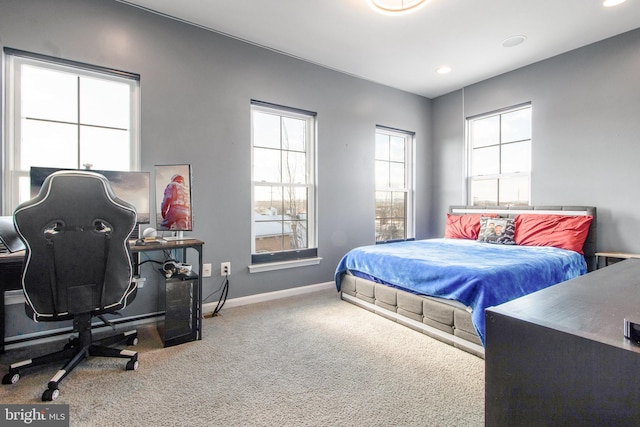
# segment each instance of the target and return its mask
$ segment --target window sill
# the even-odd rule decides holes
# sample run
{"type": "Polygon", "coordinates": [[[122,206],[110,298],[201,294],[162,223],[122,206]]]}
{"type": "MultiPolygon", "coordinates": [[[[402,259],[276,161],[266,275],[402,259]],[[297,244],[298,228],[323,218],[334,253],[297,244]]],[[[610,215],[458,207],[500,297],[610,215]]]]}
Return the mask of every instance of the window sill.
{"type": "Polygon", "coordinates": [[[277,270],[300,267],[308,266],[313,265],[318,265],[322,259],[321,257],[313,257],[315,258],[310,258],[287,261],[273,262],[274,263],[255,264],[249,265],[249,273],[255,273],[277,270]]]}

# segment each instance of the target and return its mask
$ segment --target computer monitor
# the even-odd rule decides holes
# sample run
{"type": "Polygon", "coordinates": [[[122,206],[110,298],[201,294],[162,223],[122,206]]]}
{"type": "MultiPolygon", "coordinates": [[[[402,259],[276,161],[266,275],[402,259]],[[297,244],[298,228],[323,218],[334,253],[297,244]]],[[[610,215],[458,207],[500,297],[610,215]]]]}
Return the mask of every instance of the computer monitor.
{"type": "Polygon", "coordinates": [[[192,231],[193,227],[191,187],[191,165],[187,164],[177,164],[173,165],[155,165],[155,186],[157,207],[156,214],[156,229],[161,232],[166,231],[176,232],[174,236],[161,236],[164,238],[182,238],[184,231],[192,231]]]}
{"type": "MultiPolygon", "coordinates": [[[[137,212],[137,224],[146,224],[150,223],[150,172],[97,170],[91,169],[90,171],[104,175],[109,182],[116,196],[121,199],[133,205],[137,212]]],[[[31,187],[30,192],[32,198],[36,196],[40,190],[47,176],[59,170],[77,170],[75,169],[40,167],[31,167],[30,172],[31,187]]]]}

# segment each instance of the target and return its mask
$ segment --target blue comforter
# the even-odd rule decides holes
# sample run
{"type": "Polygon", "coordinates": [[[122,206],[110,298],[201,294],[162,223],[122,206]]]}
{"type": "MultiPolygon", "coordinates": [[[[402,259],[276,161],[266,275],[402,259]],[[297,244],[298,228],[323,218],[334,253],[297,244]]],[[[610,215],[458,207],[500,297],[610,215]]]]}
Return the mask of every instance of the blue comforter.
{"type": "Polygon", "coordinates": [[[357,275],[369,276],[380,282],[417,294],[459,301],[472,309],[472,321],[484,346],[485,329],[484,310],[488,307],[495,306],[586,273],[586,263],[582,255],[572,251],[550,247],[521,246],[492,244],[462,239],[428,239],[367,246],[356,248],[347,253],[338,264],[335,275],[336,286],[339,291],[341,275],[348,270],[357,275]]]}

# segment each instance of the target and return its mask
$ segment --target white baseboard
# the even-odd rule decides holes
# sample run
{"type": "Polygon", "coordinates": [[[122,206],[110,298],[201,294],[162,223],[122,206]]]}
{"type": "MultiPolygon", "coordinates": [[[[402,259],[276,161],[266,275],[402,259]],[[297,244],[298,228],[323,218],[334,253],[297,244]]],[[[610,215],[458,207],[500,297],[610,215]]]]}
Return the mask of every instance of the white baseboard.
{"type": "MultiPolygon", "coordinates": [[[[39,344],[68,340],[71,335],[76,336],[71,326],[67,327],[51,329],[5,338],[5,350],[9,350],[27,347],[39,344]]],[[[156,324],[158,320],[165,315],[161,313],[151,313],[150,317],[138,318],[134,316],[129,318],[118,319],[117,327],[119,331],[133,329],[150,324],[156,324]]],[[[101,326],[99,322],[92,322],[93,328],[91,333],[99,333],[113,330],[110,326],[101,326]]]]}
{"type": "MultiPolygon", "coordinates": [[[[335,282],[332,281],[323,283],[297,287],[283,290],[264,293],[229,299],[225,302],[224,307],[229,308],[284,298],[309,293],[315,292],[327,289],[335,288],[335,282]]],[[[203,304],[203,313],[206,315],[213,313],[219,301],[209,303],[203,304]]]]}
{"type": "MultiPolygon", "coordinates": [[[[262,302],[283,298],[335,288],[335,281],[298,287],[277,291],[253,295],[229,299],[225,302],[224,307],[229,308],[247,305],[262,302]]],[[[55,329],[5,338],[5,349],[13,349],[44,342],[66,339],[68,335],[72,333],[72,327],[55,329]],[[56,333],[66,333],[66,335],[51,336],[56,333]],[[29,340],[25,342],[14,342],[17,341],[22,341],[27,338],[29,340]]],[[[136,315],[129,318],[121,318],[117,320],[119,324],[125,321],[132,327],[154,322],[163,315],[160,313],[152,313],[150,319],[148,315],[144,315],[143,319],[138,320],[136,315]]],[[[24,303],[24,297],[22,289],[17,291],[10,291],[5,294],[6,301],[6,305],[24,303]]],[[[210,315],[216,308],[218,301],[203,304],[203,315],[210,315]]]]}

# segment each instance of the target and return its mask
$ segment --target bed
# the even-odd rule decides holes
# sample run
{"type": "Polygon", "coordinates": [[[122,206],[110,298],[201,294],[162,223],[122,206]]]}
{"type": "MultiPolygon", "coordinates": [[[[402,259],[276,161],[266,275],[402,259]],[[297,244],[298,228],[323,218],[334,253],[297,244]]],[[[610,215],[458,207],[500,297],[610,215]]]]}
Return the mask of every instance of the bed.
{"type": "Polygon", "coordinates": [[[596,208],[586,206],[532,206],[523,208],[450,206],[443,238],[389,243],[354,248],[344,255],[336,269],[335,276],[336,286],[343,299],[480,357],[484,357],[484,309],[503,303],[586,273],[595,267],[596,237],[596,208]]]}

